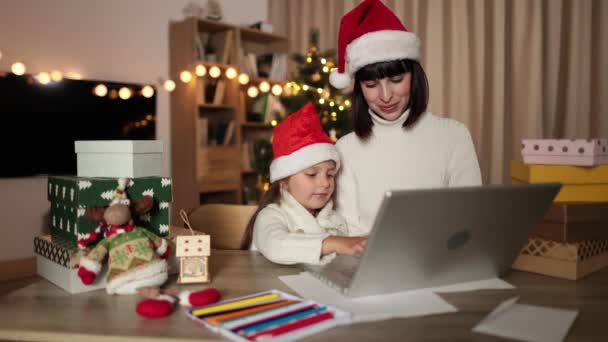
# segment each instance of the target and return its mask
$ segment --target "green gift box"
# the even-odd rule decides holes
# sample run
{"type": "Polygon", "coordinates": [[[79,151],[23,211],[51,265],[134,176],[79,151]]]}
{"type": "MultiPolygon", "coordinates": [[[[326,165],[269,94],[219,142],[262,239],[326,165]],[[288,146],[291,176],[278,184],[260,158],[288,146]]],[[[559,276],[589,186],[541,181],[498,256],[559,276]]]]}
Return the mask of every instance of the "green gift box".
{"type": "MultiPolygon", "coordinates": [[[[51,176],[48,179],[48,199],[51,204],[50,212],[51,236],[55,239],[59,239],[75,245],[79,237],[85,236],[96,228],[100,223],[86,217],[85,212],[87,208],[108,207],[116,190],[118,183],[118,178],[99,178],[51,176]]],[[[141,216],[132,218],[135,224],[145,228],[160,236],[167,236],[169,232],[169,205],[172,199],[171,184],[171,179],[164,177],[143,177],[130,179],[127,185],[126,193],[131,202],[137,202],[147,195],[152,196],[154,203],[152,209],[147,213],[141,216]]]]}

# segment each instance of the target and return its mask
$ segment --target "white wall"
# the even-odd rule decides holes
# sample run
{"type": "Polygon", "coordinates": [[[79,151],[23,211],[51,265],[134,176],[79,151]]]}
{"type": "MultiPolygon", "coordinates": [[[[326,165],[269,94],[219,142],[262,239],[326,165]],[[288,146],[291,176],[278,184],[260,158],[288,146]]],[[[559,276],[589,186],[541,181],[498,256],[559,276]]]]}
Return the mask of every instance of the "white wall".
{"type": "MultiPolygon", "coordinates": [[[[11,63],[18,60],[26,64],[29,73],[57,69],[66,73],[72,71],[80,73],[84,79],[92,79],[136,83],[154,83],[160,78],[177,77],[169,74],[168,27],[170,20],[179,20],[183,18],[181,10],[190,1],[203,6],[207,0],[105,0],[101,1],[85,0],[0,0],[0,50],[3,56],[0,60],[0,71],[9,71],[11,63]]],[[[46,178],[0,179],[0,218],[1,222],[0,261],[29,257],[33,255],[33,237],[46,230],[49,204],[46,199],[46,178]]],[[[245,24],[267,19],[268,5],[266,0],[220,0],[225,21],[236,24],[245,24]]],[[[163,141],[165,149],[163,165],[164,175],[170,175],[170,159],[169,94],[160,90],[157,94],[157,137],[163,141]]]]}

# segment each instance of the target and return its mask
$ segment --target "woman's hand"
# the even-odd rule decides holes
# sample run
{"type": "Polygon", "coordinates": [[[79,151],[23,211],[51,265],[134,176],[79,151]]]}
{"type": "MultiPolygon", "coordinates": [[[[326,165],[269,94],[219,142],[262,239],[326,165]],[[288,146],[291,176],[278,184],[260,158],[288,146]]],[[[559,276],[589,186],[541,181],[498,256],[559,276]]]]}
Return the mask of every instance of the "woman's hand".
{"type": "Polygon", "coordinates": [[[334,252],[340,255],[358,256],[362,255],[366,248],[368,236],[360,237],[329,236],[323,240],[322,249],[322,254],[326,255],[334,252]]]}

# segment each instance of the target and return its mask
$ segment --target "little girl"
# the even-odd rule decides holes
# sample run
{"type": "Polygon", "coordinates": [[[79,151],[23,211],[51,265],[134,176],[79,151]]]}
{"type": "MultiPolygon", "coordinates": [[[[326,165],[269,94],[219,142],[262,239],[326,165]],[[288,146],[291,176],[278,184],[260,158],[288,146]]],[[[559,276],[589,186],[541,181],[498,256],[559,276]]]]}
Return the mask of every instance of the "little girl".
{"type": "Polygon", "coordinates": [[[246,245],[253,239],[252,249],[257,249],[267,258],[275,263],[288,264],[300,263],[325,264],[338,254],[345,255],[360,255],[365,249],[367,237],[349,237],[346,222],[333,208],[333,196],[335,188],[335,176],[340,167],[339,155],[332,141],[323,131],[314,105],[309,102],[297,112],[290,115],[275,128],[273,138],[273,160],[270,167],[270,180],[272,184],[261,200],[258,209],[249,222],[246,232],[246,245]]]}

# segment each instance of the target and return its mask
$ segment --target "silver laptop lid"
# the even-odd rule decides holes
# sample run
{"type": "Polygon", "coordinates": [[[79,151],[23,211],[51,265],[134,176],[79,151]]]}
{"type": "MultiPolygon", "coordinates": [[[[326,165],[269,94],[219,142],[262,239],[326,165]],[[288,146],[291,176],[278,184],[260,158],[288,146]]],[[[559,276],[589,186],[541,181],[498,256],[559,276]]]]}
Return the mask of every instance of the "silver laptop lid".
{"type": "Polygon", "coordinates": [[[526,242],[533,228],[543,217],[561,187],[560,183],[545,183],[525,185],[500,185],[422,190],[394,191],[386,193],[376,217],[367,248],[347,294],[354,297],[393,292],[490,278],[504,275],[526,242]]]}

